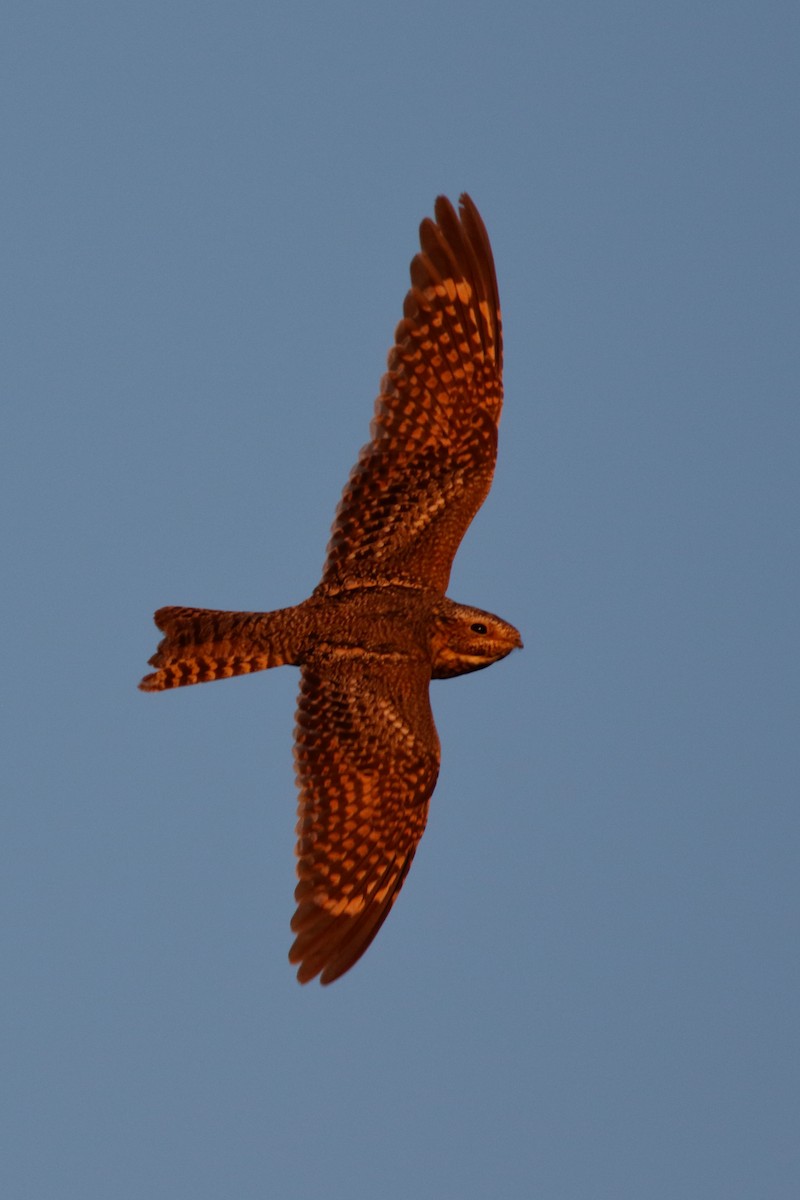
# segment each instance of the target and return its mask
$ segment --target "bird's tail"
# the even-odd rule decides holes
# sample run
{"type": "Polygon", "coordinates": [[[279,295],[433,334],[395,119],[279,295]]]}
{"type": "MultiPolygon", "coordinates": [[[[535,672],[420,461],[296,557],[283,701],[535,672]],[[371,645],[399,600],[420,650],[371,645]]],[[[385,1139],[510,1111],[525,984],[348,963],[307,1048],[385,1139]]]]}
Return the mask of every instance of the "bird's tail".
{"type": "Polygon", "coordinates": [[[156,691],[249,673],[294,661],[291,610],[280,610],[270,613],[232,612],[182,607],[163,607],[154,614],[155,623],[165,635],[149,662],[156,670],[142,679],[138,687],[145,691],[156,691]]]}

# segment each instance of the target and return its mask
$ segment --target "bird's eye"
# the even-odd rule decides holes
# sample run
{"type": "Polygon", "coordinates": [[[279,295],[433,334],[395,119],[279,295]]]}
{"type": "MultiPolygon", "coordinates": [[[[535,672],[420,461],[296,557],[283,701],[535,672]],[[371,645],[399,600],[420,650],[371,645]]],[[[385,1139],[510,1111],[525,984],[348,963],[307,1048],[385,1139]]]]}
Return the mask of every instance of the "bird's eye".
{"type": "Polygon", "coordinates": [[[476,622],[471,625],[471,629],[473,633],[484,635],[487,633],[487,626],[482,623],[476,622]]]}

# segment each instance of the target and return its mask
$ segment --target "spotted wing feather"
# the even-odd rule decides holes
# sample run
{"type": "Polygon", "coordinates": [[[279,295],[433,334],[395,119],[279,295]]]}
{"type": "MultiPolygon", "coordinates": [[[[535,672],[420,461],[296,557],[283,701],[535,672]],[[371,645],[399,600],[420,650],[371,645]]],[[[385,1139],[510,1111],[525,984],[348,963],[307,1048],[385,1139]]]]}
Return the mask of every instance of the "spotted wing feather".
{"type": "Polygon", "coordinates": [[[502,402],[502,330],[493,256],[485,227],[471,199],[463,194],[458,215],[444,196],[435,201],[435,222],[427,218],[420,227],[421,250],[411,263],[411,283],[375,409],[370,442],[364,447],[345,487],[333,527],[321,587],[377,575],[446,590],[454,555],[467,528],[490,489],[497,451],[497,431],[502,402]]]}
{"type": "Polygon", "coordinates": [[[426,823],[429,800],[439,769],[439,745],[428,698],[430,667],[424,662],[387,662],[385,656],[374,655],[333,664],[306,666],[302,672],[295,738],[295,757],[299,789],[297,909],[291,925],[297,937],[288,956],[298,967],[298,979],[304,983],[320,974],[324,985],[346,972],[369,946],[389,912],[408,871],[426,823]]]}

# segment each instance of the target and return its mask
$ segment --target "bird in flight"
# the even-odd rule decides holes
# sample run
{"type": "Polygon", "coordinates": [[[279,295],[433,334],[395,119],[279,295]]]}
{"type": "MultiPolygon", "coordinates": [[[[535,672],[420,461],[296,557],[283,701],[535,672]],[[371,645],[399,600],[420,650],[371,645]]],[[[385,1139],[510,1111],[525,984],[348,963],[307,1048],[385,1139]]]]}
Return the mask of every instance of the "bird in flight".
{"type": "Polygon", "coordinates": [[[399,893],[424,830],[440,762],[440,748],[429,700],[429,682],[485,668],[523,645],[518,630],[497,616],[446,597],[453,558],[466,530],[490,489],[495,464],[502,397],[502,333],[496,274],[488,235],[474,202],[465,193],[457,211],[444,196],[435,201],[435,216],[420,225],[420,250],[410,264],[411,283],[376,403],[368,441],[351,473],[336,513],[321,581],[307,601],[265,614],[164,606],[154,616],[164,636],[139,687],[154,692],[289,664],[301,668],[294,751],[299,797],[296,909],[291,925],[295,938],[289,954],[302,984],[316,977],[327,985],[348,971],[370,945],[399,893]]]}

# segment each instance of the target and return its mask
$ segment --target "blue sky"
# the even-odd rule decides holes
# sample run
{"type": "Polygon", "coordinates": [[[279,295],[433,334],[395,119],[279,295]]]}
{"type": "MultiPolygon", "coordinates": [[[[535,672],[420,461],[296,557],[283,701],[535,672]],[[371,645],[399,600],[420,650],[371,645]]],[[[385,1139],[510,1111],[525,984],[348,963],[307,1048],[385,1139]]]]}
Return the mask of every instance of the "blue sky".
{"type": "Polygon", "coordinates": [[[345,1197],[784,1200],[800,1190],[798,587],[798,8],[790,3],[318,3],[10,3],[2,15],[2,513],[5,609],[0,1026],[3,1044],[0,1185],[11,1199],[345,1197]],[[317,582],[337,497],[364,439],[423,218],[439,192],[473,194],[494,242],[505,327],[506,397],[496,484],[457,557],[450,594],[499,613],[522,629],[526,649],[490,670],[432,688],[444,759],[428,829],[399,902],[364,961],[332,988],[298,987],[289,963],[295,808],[291,740],[297,674],[289,669],[156,697],[135,690],[157,639],[150,613],[167,602],[262,610],[301,600],[317,582]]]}

